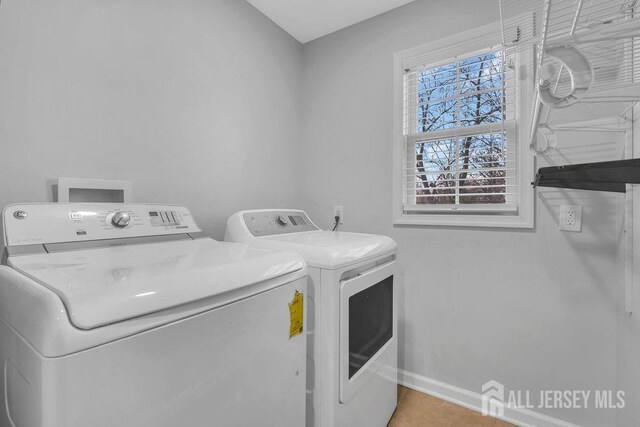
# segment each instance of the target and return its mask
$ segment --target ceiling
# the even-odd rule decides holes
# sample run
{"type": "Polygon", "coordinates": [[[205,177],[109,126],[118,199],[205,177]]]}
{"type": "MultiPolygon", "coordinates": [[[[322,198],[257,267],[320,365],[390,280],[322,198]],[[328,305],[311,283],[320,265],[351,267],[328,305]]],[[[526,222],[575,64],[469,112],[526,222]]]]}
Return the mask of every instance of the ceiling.
{"type": "Polygon", "coordinates": [[[410,3],[415,0],[246,0],[299,41],[305,43],[333,32],[370,18],[403,5],[410,3]]]}

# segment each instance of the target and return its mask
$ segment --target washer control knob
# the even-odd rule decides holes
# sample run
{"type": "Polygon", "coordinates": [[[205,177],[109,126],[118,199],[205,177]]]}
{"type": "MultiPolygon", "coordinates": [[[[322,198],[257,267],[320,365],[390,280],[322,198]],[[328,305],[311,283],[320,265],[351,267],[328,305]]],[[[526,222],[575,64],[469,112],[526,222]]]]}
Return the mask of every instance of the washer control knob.
{"type": "Polygon", "coordinates": [[[278,216],[276,219],[277,223],[281,225],[282,226],[286,226],[288,225],[288,221],[286,217],[282,216],[278,216]]]}
{"type": "Polygon", "coordinates": [[[26,211],[18,210],[13,213],[14,218],[21,220],[23,220],[27,218],[28,217],[28,213],[26,211]]]}
{"type": "Polygon", "coordinates": [[[119,211],[121,212],[117,212],[112,216],[111,221],[112,225],[118,228],[123,228],[127,227],[130,223],[131,219],[131,216],[126,212],[119,211]]]}

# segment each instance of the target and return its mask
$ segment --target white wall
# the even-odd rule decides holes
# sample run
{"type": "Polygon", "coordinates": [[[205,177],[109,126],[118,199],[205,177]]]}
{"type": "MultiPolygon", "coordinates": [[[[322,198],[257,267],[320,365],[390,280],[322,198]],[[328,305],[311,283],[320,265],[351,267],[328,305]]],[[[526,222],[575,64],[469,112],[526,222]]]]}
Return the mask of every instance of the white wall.
{"type": "MultiPolygon", "coordinates": [[[[547,204],[537,201],[536,230],[405,227],[392,226],[392,149],[393,53],[498,20],[497,0],[471,0],[452,2],[448,0],[419,0],[414,3],[304,45],[303,125],[304,134],[304,206],[322,226],[330,226],[333,205],[345,205],[346,230],[387,234],[398,240],[404,273],[400,320],[400,366],[411,374],[427,377],[478,393],[482,384],[493,378],[505,384],[507,389],[527,389],[537,394],[539,389],[616,389],[616,335],[617,297],[621,281],[617,263],[620,232],[619,207],[621,196],[573,191],[542,190],[547,204]],[[556,229],[559,204],[584,204],[583,233],[560,232],[556,229]]],[[[612,135],[593,135],[588,139],[565,140],[561,155],[550,160],[559,163],[614,159],[618,155],[612,135]],[[590,143],[598,143],[597,150],[588,149],[590,143]]],[[[614,411],[592,410],[546,410],[545,414],[583,425],[612,425],[616,417],[614,411]]]]}
{"type": "Polygon", "coordinates": [[[221,239],[227,216],[240,208],[294,205],[297,182],[293,179],[297,161],[300,131],[297,118],[302,46],[248,3],[235,0],[1,0],[0,17],[0,207],[12,202],[36,202],[52,200],[51,185],[58,176],[133,180],[135,201],[180,203],[188,205],[207,232],[221,239]]]}

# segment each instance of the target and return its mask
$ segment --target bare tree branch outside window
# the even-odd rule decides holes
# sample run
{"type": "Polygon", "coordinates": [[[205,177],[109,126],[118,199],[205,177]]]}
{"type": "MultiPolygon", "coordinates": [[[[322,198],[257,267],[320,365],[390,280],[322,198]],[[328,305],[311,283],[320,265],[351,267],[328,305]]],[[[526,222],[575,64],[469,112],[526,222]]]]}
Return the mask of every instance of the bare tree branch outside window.
{"type": "MultiPolygon", "coordinates": [[[[425,139],[415,144],[415,192],[417,204],[506,204],[506,179],[507,141],[503,131],[477,134],[470,133],[465,136],[438,140],[425,139]]],[[[502,52],[491,52],[486,54],[463,59],[452,63],[422,70],[416,73],[414,99],[416,122],[412,125],[411,133],[425,134],[430,132],[458,128],[466,128],[491,123],[499,123],[506,120],[506,93],[504,80],[502,52]]]]}

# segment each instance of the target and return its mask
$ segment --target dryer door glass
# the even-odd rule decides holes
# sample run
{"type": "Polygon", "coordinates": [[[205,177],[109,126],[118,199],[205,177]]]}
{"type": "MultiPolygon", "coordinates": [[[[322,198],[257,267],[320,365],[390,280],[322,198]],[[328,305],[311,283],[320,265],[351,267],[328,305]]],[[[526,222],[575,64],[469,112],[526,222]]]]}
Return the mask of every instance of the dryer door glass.
{"type": "Polygon", "coordinates": [[[351,296],[349,302],[349,378],[353,377],[393,336],[393,276],[389,276],[383,280],[351,296]]]}

